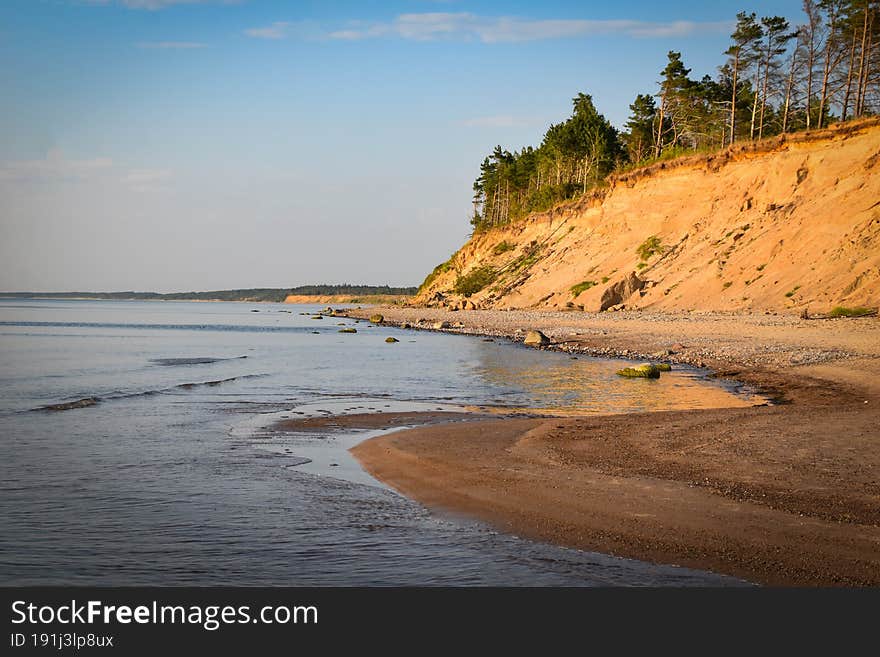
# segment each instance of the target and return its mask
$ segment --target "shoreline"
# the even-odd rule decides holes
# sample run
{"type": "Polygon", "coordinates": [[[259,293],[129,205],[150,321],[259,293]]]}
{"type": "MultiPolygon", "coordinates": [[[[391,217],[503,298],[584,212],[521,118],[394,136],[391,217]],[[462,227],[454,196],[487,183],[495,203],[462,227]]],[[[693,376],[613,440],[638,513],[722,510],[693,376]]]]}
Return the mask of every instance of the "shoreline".
{"type": "Polygon", "coordinates": [[[359,444],[351,452],[374,477],[430,508],[464,513],[512,533],[568,547],[712,571],[770,585],[880,585],[880,386],[874,373],[880,362],[880,320],[806,320],[785,316],[763,315],[615,313],[611,314],[474,311],[452,312],[418,308],[372,308],[350,313],[360,319],[381,311],[387,324],[430,329],[435,321],[451,322],[453,332],[518,339],[531,327],[545,331],[563,352],[695,364],[769,394],[778,403],[747,408],[689,410],[571,418],[497,419],[422,427],[384,435],[359,444]]]}

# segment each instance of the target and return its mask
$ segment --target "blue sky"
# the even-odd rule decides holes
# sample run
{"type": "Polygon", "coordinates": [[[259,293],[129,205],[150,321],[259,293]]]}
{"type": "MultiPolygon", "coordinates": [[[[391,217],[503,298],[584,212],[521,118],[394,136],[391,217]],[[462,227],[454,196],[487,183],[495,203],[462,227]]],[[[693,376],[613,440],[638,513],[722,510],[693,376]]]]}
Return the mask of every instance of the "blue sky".
{"type": "Polygon", "coordinates": [[[5,0],[0,6],[0,81],[5,92],[0,115],[0,290],[183,290],[350,282],[414,284],[467,239],[472,181],[483,156],[497,143],[512,148],[538,143],[548,124],[568,117],[571,97],[581,91],[592,94],[598,109],[621,127],[636,93],[653,92],[668,49],[680,50],[694,77],[716,73],[737,10],[801,19],[799,0],[770,0],[749,5],[738,2],[469,2],[463,1],[349,2],[283,2],[268,0],[5,0]]]}

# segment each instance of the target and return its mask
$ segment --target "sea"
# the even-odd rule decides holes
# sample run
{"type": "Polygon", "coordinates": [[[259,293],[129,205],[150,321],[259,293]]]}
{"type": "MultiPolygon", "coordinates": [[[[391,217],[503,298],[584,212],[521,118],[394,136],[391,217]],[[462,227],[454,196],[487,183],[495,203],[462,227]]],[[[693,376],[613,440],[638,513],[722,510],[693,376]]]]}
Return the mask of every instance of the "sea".
{"type": "Polygon", "coordinates": [[[283,433],[272,428],[280,419],[349,413],[474,409],[506,413],[608,413],[742,403],[743,390],[709,379],[705,371],[680,367],[656,381],[622,379],[614,374],[624,362],[531,349],[511,341],[431,331],[406,330],[316,314],[322,307],[263,303],[0,299],[0,585],[521,586],[723,586],[744,584],[736,579],[670,565],[659,565],[543,544],[498,531],[475,520],[425,508],[373,479],[348,453],[349,448],[381,431],[283,433]]]}

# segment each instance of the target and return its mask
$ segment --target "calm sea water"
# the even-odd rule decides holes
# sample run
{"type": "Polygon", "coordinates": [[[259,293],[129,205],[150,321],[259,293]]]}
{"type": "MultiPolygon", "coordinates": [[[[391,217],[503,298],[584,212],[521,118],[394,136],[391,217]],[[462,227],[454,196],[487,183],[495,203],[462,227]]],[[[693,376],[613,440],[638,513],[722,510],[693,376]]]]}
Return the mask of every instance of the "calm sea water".
{"type": "Polygon", "coordinates": [[[734,393],[702,379],[697,371],[675,372],[656,382],[619,380],[614,374],[619,362],[566,356],[468,336],[405,331],[346,320],[309,318],[312,307],[267,304],[0,300],[0,584],[395,585],[667,585],[735,583],[722,576],[543,545],[496,532],[480,524],[433,514],[372,480],[347,454],[346,449],[368,434],[291,436],[265,429],[280,417],[308,414],[482,406],[604,412],[732,403],[734,393]],[[96,405],[59,412],[33,409],[85,398],[97,398],[96,405]],[[342,322],[358,329],[358,334],[338,334],[342,322]],[[388,335],[400,339],[396,345],[383,342],[388,335]]]}

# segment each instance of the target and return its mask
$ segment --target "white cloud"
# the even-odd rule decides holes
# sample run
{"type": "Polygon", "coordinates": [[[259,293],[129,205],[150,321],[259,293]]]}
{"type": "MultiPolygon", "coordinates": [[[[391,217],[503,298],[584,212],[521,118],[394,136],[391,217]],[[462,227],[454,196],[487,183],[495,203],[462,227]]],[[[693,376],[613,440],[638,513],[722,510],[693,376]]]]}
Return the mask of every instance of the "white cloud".
{"type": "Polygon", "coordinates": [[[160,41],[156,42],[140,42],[135,45],[139,48],[146,49],[198,49],[207,47],[207,44],[199,42],[179,41],[160,41]]]}
{"type": "Polygon", "coordinates": [[[81,160],[68,160],[60,149],[51,149],[44,160],[16,161],[0,163],[0,180],[20,182],[55,181],[76,181],[85,180],[97,177],[105,173],[113,167],[113,161],[109,158],[103,157],[81,160]]]}
{"type": "MultiPolygon", "coordinates": [[[[395,37],[417,41],[460,40],[488,43],[510,43],[604,35],[618,35],[641,38],[679,37],[708,32],[728,32],[731,27],[730,22],[698,22],[688,21],[654,22],[630,20],[546,19],[539,20],[514,17],[487,17],[465,12],[454,13],[435,12],[402,14],[389,22],[353,22],[340,29],[328,31],[327,38],[342,40],[358,40],[385,37],[395,37]]],[[[284,33],[274,38],[283,38],[284,33]]]]}
{"type": "Polygon", "coordinates": [[[496,116],[476,117],[461,121],[461,125],[468,127],[501,128],[521,127],[530,124],[528,120],[507,115],[500,115],[496,116]]]}
{"type": "Polygon", "coordinates": [[[246,35],[254,38],[269,39],[282,39],[287,37],[289,33],[289,29],[293,24],[290,22],[283,21],[273,22],[270,26],[259,28],[253,28],[243,31],[246,35]]]}

